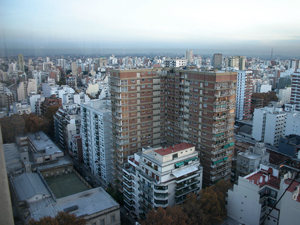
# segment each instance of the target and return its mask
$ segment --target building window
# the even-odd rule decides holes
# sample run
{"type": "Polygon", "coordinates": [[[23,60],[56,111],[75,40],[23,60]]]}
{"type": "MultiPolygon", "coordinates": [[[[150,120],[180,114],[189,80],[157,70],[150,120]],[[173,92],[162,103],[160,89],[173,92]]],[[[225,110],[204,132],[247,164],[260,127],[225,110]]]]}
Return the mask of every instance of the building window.
{"type": "Polygon", "coordinates": [[[178,158],[178,154],[173,154],[172,156],[173,160],[176,158],[178,158]]]}
{"type": "Polygon", "coordinates": [[[112,215],[111,217],[111,221],[112,223],[115,222],[115,215],[112,215]]]}
{"type": "Polygon", "coordinates": [[[100,222],[100,225],[105,225],[105,220],[103,218],[100,222]]]}
{"type": "Polygon", "coordinates": [[[203,84],[206,86],[208,86],[208,83],[206,82],[203,84]]]}

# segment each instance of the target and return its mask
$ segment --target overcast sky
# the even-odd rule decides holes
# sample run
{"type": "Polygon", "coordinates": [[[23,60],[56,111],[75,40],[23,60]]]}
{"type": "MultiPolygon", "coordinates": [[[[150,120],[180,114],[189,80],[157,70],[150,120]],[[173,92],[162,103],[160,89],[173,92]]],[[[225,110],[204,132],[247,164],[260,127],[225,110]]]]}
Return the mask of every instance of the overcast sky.
{"type": "Polygon", "coordinates": [[[146,1],[138,0],[94,0],[50,0],[0,0],[0,49],[21,48],[47,48],[51,47],[78,48],[161,48],[212,49],[220,52],[234,49],[243,51],[254,50],[271,52],[272,47],[275,54],[285,54],[290,52],[292,55],[300,52],[300,0],[253,0],[249,1],[235,0],[209,0],[205,1],[189,0],[150,0],[146,1]]]}

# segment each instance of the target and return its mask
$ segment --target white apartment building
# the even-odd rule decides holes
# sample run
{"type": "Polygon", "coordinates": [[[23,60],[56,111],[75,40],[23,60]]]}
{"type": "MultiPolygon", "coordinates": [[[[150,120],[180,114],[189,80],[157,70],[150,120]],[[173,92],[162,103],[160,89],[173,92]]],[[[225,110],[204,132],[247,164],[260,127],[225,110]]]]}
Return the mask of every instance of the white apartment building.
{"type": "Polygon", "coordinates": [[[166,60],[165,61],[165,67],[177,67],[186,66],[187,64],[187,59],[168,59],[166,60]]]}
{"type": "Polygon", "coordinates": [[[145,218],[147,214],[152,208],[161,207],[173,206],[184,202],[187,195],[192,192],[198,193],[202,187],[202,174],[203,170],[200,164],[197,152],[192,144],[185,143],[181,143],[176,145],[165,148],[158,147],[158,148],[145,149],[141,152],[136,153],[128,158],[128,163],[124,164],[123,173],[123,183],[124,205],[131,214],[140,218],[145,218]]]}
{"type": "Polygon", "coordinates": [[[236,100],[236,118],[239,120],[248,119],[250,118],[251,108],[251,99],[253,86],[252,77],[252,71],[238,71],[237,78],[236,100]]]}
{"type": "Polygon", "coordinates": [[[269,153],[266,151],[265,144],[261,142],[256,142],[255,147],[251,146],[250,145],[249,149],[244,152],[241,152],[237,154],[237,156],[236,177],[240,176],[244,176],[257,170],[260,166],[260,164],[268,164],[269,162],[269,153]]]}
{"type": "Polygon", "coordinates": [[[286,117],[285,126],[285,136],[292,134],[295,134],[300,136],[300,112],[298,111],[291,111],[293,112],[288,112],[286,117]]]}
{"type": "Polygon", "coordinates": [[[254,111],[253,125],[252,132],[252,136],[255,140],[267,143],[273,145],[277,146],[279,142],[280,137],[285,135],[285,124],[286,112],[282,111],[282,108],[269,107],[265,107],[263,108],[256,108],[254,111]]]}
{"type": "Polygon", "coordinates": [[[279,89],[278,98],[278,99],[282,105],[283,104],[290,103],[291,93],[291,87],[288,87],[284,89],[279,89]]]}
{"type": "Polygon", "coordinates": [[[55,115],[54,116],[54,127],[55,139],[62,149],[66,150],[70,150],[71,148],[72,136],[80,133],[80,108],[78,105],[74,104],[64,108],[59,108],[55,115]]]}
{"type": "Polygon", "coordinates": [[[287,187],[288,187],[292,180],[292,175],[289,173],[280,178],[278,170],[267,166],[261,165],[260,170],[252,173],[244,177],[239,177],[238,184],[234,185],[232,190],[228,190],[227,205],[227,215],[241,224],[250,225],[257,225],[262,223],[265,218],[264,225],[281,225],[285,224],[294,225],[299,224],[300,216],[300,199],[299,190],[300,184],[295,180],[276,206],[275,205],[287,187]],[[266,218],[267,214],[272,210],[271,214],[266,218]]]}
{"type": "Polygon", "coordinates": [[[111,108],[110,101],[106,100],[92,100],[87,104],[81,103],[81,129],[82,143],[83,159],[84,163],[91,172],[94,175],[99,178],[103,185],[108,185],[112,180],[111,166],[112,162],[112,154],[110,142],[110,139],[112,135],[111,126],[110,119],[111,121],[111,108]]]}
{"type": "Polygon", "coordinates": [[[292,104],[296,104],[296,110],[300,111],[300,72],[294,72],[296,73],[292,73],[291,77],[292,79],[291,96],[291,102],[292,104]]]}
{"type": "Polygon", "coordinates": [[[28,81],[24,81],[20,82],[17,89],[17,93],[18,101],[27,100],[27,97],[31,94],[36,94],[37,92],[37,88],[36,79],[28,79],[28,81]]]}

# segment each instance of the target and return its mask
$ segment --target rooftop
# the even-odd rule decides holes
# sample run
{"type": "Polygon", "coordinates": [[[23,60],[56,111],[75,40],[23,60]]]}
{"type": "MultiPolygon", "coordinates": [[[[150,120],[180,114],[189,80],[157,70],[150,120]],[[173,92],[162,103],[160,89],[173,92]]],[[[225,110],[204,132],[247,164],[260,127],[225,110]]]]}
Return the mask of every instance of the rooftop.
{"type": "Polygon", "coordinates": [[[38,220],[44,216],[49,216],[53,217],[60,211],[68,211],[74,214],[78,217],[88,216],[105,210],[114,209],[118,209],[119,205],[109,194],[105,192],[105,190],[100,187],[85,191],[59,199],[56,201],[52,198],[43,199],[43,200],[35,202],[29,204],[31,213],[31,218],[38,220]]]}
{"type": "Polygon", "coordinates": [[[194,147],[194,145],[187,143],[182,143],[172,146],[170,146],[166,148],[161,148],[153,151],[163,156],[173,153],[189,148],[194,147]]]}
{"type": "Polygon", "coordinates": [[[278,178],[278,170],[274,169],[270,167],[261,165],[261,169],[258,171],[248,175],[244,177],[249,180],[249,182],[253,183],[253,184],[257,185],[261,188],[267,185],[277,189],[279,190],[280,186],[280,178],[278,178]]]}
{"type": "Polygon", "coordinates": [[[39,153],[37,153],[37,156],[48,155],[52,155],[56,153],[62,153],[62,151],[50,140],[48,136],[41,131],[38,132],[34,134],[29,134],[28,137],[32,142],[39,153]],[[40,152],[38,151],[43,151],[41,150],[45,150],[45,152],[40,152]]]}

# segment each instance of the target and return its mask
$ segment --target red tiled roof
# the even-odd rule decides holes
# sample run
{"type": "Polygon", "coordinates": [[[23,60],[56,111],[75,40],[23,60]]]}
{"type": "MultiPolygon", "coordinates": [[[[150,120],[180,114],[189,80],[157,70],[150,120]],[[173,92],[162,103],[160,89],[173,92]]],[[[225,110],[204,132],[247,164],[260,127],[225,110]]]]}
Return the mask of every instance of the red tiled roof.
{"type": "Polygon", "coordinates": [[[266,185],[270,186],[279,190],[280,186],[280,179],[276,177],[271,174],[269,174],[267,173],[272,171],[271,170],[269,171],[262,170],[246,178],[247,179],[248,179],[251,183],[253,179],[253,183],[259,186],[260,188],[266,185]],[[268,176],[268,181],[265,180],[265,176],[268,176]],[[261,184],[260,182],[260,178],[263,177],[261,184]]]}
{"type": "Polygon", "coordinates": [[[194,147],[194,145],[187,143],[182,143],[178,144],[173,146],[175,147],[171,146],[167,147],[168,148],[163,148],[156,150],[153,151],[163,156],[166,155],[170,154],[171,153],[177,152],[188,148],[194,147]]]}

